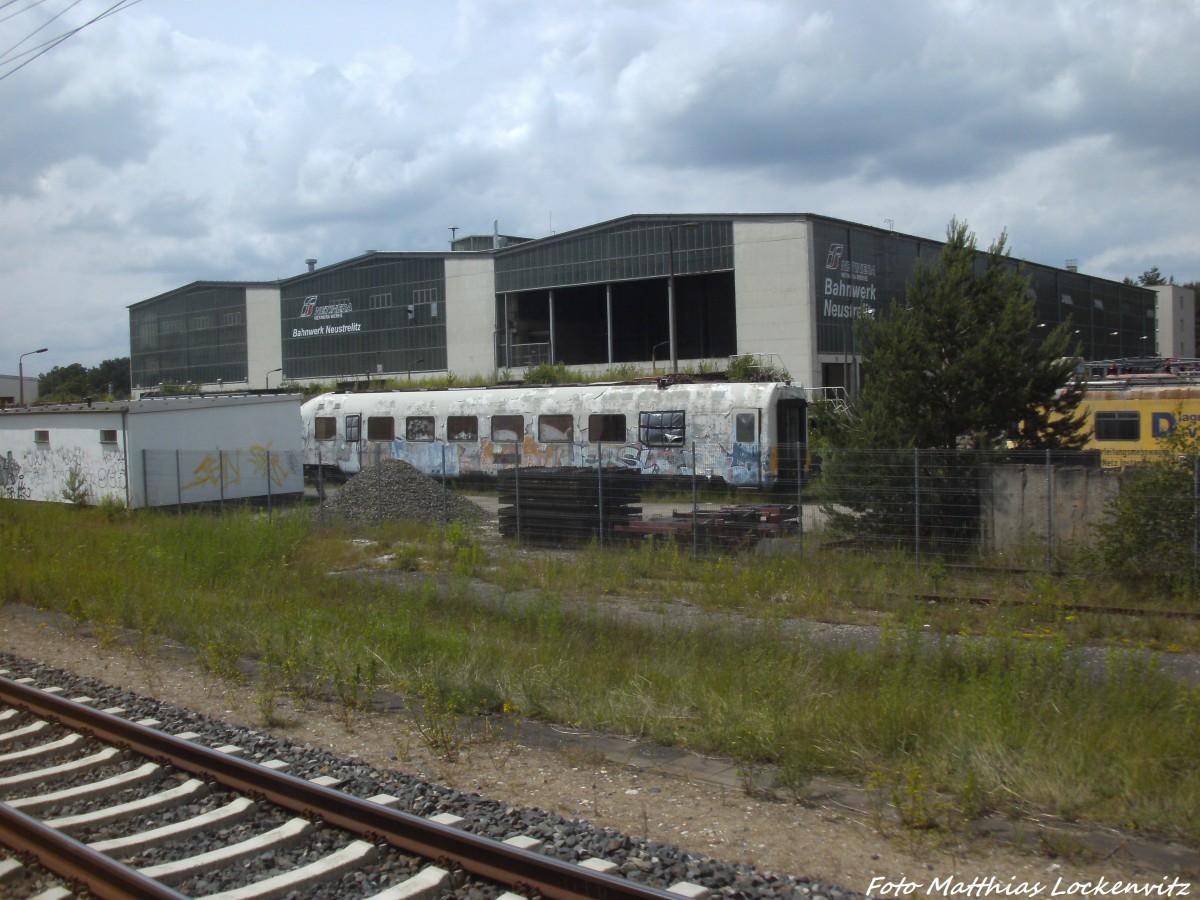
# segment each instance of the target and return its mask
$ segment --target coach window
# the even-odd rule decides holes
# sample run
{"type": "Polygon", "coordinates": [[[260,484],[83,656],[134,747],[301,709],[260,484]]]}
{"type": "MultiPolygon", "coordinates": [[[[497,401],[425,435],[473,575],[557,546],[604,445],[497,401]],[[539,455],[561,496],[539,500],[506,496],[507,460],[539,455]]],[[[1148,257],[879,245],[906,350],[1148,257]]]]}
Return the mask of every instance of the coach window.
{"type": "Polygon", "coordinates": [[[434,440],[434,416],[408,416],[406,420],[406,440],[417,442],[430,442],[434,440]]]}
{"type": "Polygon", "coordinates": [[[474,442],[478,440],[478,419],[474,416],[447,416],[447,440],[455,442],[474,442]]]}
{"type": "Polygon", "coordinates": [[[347,443],[358,443],[361,439],[361,414],[355,414],[353,415],[347,415],[345,419],[345,439],[347,443]]]}
{"type": "Polygon", "coordinates": [[[40,445],[49,445],[50,439],[49,434],[49,430],[37,429],[34,432],[34,443],[40,445]]]}
{"type": "Polygon", "coordinates": [[[626,442],[626,418],[624,414],[590,414],[588,420],[588,441],[599,443],[626,442]]]}
{"type": "Polygon", "coordinates": [[[734,439],[736,443],[755,443],[757,439],[756,414],[752,413],[737,413],[735,420],[735,434],[734,439]]]}
{"type": "Polygon", "coordinates": [[[369,441],[393,441],[395,436],[395,423],[393,417],[370,416],[367,422],[367,437],[369,441]]]}
{"type": "Polygon", "coordinates": [[[1095,440],[1100,441],[1140,441],[1140,417],[1138,411],[1099,411],[1094,414],[1094,420],[1095,440]]]}
{"type": "Polygon", "coordinates": [[[648,446],[682,445],[685,438],[685,413],[681,411],[639,412],[639,441],[648,446]]]}
{"type": "Polygon", "coordinates": [[[573,441],[573,417],[568,414],[548,414],[538,416],[538,440],[542,443],[569,442],[573,441]]]}
{"type": "Polygon", "coordinates": [[[100,429],[100,443],[108,445],[117,445],[117,429],[100,429]]]}
{"type": "Polygon", "coordinates": [[[495,443],[512,443],[522,441],[524,433],[524,424],[523,417],[519,415],[496,415],[491,418],[491,440],[495,443]]]}
{"type": "Polygon", "coordinates": [[[336,418],[331,416],[315,417],[314,424],[315,440],[334,440],[336,437],[336,418]]]}

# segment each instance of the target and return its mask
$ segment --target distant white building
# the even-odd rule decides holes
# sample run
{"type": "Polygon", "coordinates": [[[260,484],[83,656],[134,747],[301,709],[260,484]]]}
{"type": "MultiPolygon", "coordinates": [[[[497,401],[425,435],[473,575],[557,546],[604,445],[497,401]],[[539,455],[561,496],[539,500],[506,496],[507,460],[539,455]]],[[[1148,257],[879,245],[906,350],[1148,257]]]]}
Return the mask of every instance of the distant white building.
{"type": "Polygon", "coordinates": [[[1194,290],[1182,286],[1169,284],[1152,287],[1157,297],[1157,355],[1164,357],[1189,358],[1196,356],[1196,315],[1194,290]]]}
{"type": "Polygon", "coordinates": [[[38,391],[38,377],[24,377],[24,390],[21,389],[21,377],[14,375],[0,375],[0,409],[17,405],[23,395],[25,403],[30,403],[37,399],[38,391]]]}
{"type": "Polygon", "coordinates": [[[302,435],[299,395],[214,395],[20,408],[0,411],[0,498],[97,504],[109,497],[131,508],[294,498],[303,494],[302,435]]]}

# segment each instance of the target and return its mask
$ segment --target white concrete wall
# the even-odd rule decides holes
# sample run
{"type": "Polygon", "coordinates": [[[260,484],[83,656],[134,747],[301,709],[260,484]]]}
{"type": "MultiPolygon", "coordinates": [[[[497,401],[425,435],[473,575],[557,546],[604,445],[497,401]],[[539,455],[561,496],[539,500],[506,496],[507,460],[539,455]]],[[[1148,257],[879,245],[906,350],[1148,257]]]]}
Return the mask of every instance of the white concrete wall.
{"type": "Polygon", "coordinates": [[[811,300],[814,295],[811,283],[810,238],[808,226],[804,221],[759,223],[734,221],[733,229],[738,353],[775,353],[795,380],[807,387],[819,385],[820,372],[815,349],[815,313],[811,300]]]}
{"type": "Polygon", "coordinates": [[[493,332],[495,323],[495,296],[494,263],[491,258],[474,257],[459,259],[448,257],[445,263],[446,302],[447,367],[450,372],[460,376],[487,375],[495,372],[495,360],[493,332]]]}
{"type": "Polygon", "coordinates": [[[248,368],[248,389],[255,390],[279,386],[287,372],[273,372],[282,366],[280,288],[247,287],[246,292],[246,313],[248,368]],[[265,382],[270,372],[270,386],[265,382]]]}
{"type": "Polygon", "coordinates": [[[169,505],[173,503],[195,503],[303,492],[302,450],[303,436],[299,395],[271,395],[265,396],[141,400],[131,406],[129,417],[130,447],[130,491],[137,505],[169,505]]]}
{"type": "Polygon", "coordinates": [[[299,395],[152,399],[93,408],[79,406],[0,412],[0,497],[64,503],[63,491],[73,470],[83,477],[89,503],[99,503],[106,495],[135,507],[299,494],[303,491],[302,463],[303,436],[299,395]],[[36,441],[38,431],[46,432],[47,441],[36,441]]]}
{"type": "Polygon", "coordinates": [[[127,501],[126,488],[127,481],[125,443],[120,410],[88,410],[81,406],[79,412],[55,413],[32,411],[5,414],[0,419],[0,497],[50,502],[66,502],[63,491],[73,470],[82,477],[89,504],[94,504],[109,496],[123,503],[127,501]],[[115,442],[101,442],[104,430],[115,431],[115,442]],[[34,439],[39,431],[46,432],[48,440],[40,443],[34,439]]]}
{"type": "Polygon", "coordinates": [[[1197,357],[1195,325],[1195,298],[1193,290],[1176,285],[1160,285],[1153,288],[1157,296],[1157,354],[1164,357],[1193,358],[1197,357]]]}

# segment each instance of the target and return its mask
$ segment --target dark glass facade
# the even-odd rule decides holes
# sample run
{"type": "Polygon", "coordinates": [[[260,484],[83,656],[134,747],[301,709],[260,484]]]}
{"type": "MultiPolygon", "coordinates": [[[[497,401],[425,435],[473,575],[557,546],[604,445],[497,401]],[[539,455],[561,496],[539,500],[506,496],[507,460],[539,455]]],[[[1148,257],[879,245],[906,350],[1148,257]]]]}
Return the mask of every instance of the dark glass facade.
{"type": "Polygon", "coordinates": [[[731,220],[708,220],[702,221],[634,218],[580,233],[540,240],[502,252],[495,262],[496,292],[501,293],[652,278],[666,278],[669,274],[673,255],[676,276],[733,269],[733,229],[731,220]]]}
{"type": "MultiPolygon", "coordinates": [[[[902,302],[919,259],[931,264],[940,253],[943,243],[835,221],[817,219],[813,221],[813,281],[815,289],[818,352],[829,354],[856,354],[853,322],[862,315],[884,315],[893,303],[902,302]]],[[[1013,260],[1022,266],[1037,304],[1039,328],[1051,328],[1069,320],[1084,359],[1104,359],[1156,353],[1156,295],[1150,289],[1099,279],[1066,270],[1013,260]]],[[[981,255],[977,269],[984,267],[981,255]]]]}
{"type": "Polygon", "coordinates": [[[132,382],[135,388],[151,388],[163,382],[182,384],[246,381],[247,373],[246,290],[245,284],[206,284],[200,283],[130,308],[130,326],[132,382]]]}
{"type": "Polygon", "coordinates": [[[283,369],[289,379],[323,378],[447,369],[445,266],[443,256],[379,253],[284,282],[281,292],[282,356],[283,369]]]}

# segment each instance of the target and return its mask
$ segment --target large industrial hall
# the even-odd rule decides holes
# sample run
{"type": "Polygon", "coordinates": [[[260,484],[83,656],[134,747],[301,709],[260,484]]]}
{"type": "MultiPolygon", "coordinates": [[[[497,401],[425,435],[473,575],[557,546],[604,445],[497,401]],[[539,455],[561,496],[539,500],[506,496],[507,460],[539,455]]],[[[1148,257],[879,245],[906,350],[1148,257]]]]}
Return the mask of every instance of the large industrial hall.
{"type": "MultiPolygon", "coordinates": [[[[444,251],[378,251],[323,265],[314,259],[296,276],[276,281],[197,281],[129,306],[132,378],[135,392],[144,393],[164,384],[199,385],[203,390],[270,389],[286,381],[355,384],[432,374],[452,374],[464,380],[518,377],[530,366],[551,361],[593,372],[600,378],[617,367],[673,372],[721,369],[732,355],[759,355],[808,388],[843,387],[853,392],[861,380],[861,359],[855,346],[854,323],[859,316],[881,315],[903,299],[918,260],[934,260],[943,242],[813,214],[632,215],[533,240],[494,232],[457,238],[444,251]]],[[[1024,260],[1042,328],[1069,321],[1087,359],[1196,355],[1192,292],[1170,285],[1150,288],[1088,276],[1069,264],[1059,268],[1024,260]]]]}

